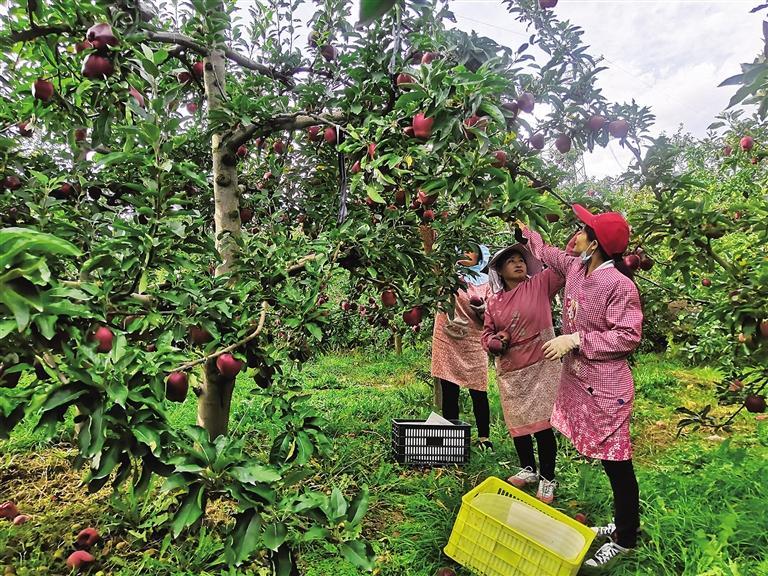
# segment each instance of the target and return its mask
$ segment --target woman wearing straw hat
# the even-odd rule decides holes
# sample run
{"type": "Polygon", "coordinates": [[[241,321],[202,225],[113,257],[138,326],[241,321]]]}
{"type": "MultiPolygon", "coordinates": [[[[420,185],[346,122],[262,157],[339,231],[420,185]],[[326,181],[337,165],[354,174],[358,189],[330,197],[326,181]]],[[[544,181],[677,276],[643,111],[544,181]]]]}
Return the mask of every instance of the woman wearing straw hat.
{"type": "Polygon", "coordinates": [[[638,346],[641,340],[643,315],[639,295],[630,270],[624,265],[622,256],[628,244],[630,233],[628,223],[621,214],[614,212],[593,214],[578,204],[572,209],[585,226],[576,237],[574,249],[582,256],[574,257],[559,249],[545,244],[539,234],[519,224],[534,254],[566,278],[563,311],[563,334],[545,343],[543,349],[546,358],[563,360],[560,388],[552,416],[552,425],[569,438],[580,454],[600,460],[612,486],[615,522],[606,526],[593,528],[598,535],[612,538],[584,563],[587,568],[605,568],[636,546],[639,523],[639,490],[633,466],[630,425],[634,395],[633,379],[627,358],[638,346]]]}
{"type": "Polygon", "coordinates": [[[537,498],[546,503],[550,503],[554,500],[555,480],[556,441],[549,421],[560,380],[560,363],[543,358],[542,343],[554,338],[551,308],[551,300],[564,284],[564,278],[552,269],[543,270],[540,262],[525,245],[519,243],[496,252],[489,265],[489,276],[492,295],[489,299],[486,311],[482,342],[485,349],[496,356],[496,372],[504,418],[519,458],[521,469],[507,480],[518,488],[538,483],[537,498]],[[536,438],[539,460],[538,469],[535,461],[532,435],[536,438]]]}
{"type": "Polygon", "coordinates": [[[488,263],[490,253],[487,247],[482,244],[464,254],[464,258],[458,261],[459,274],[465,287],[455,294],[453,318],[444,312],[437,314],[434,323],[432,346],[431,375],[439,380],[442,412],[445,418],[456,421],[459,417],[459,393],[461,388],[469,389],[478,435],[478,446],[483,449],[494,449],[490,437],[490,410],[487,393],[488,371],[488,358],[480,343],[488,284],[488,276],[484,271],[488,263]]]}

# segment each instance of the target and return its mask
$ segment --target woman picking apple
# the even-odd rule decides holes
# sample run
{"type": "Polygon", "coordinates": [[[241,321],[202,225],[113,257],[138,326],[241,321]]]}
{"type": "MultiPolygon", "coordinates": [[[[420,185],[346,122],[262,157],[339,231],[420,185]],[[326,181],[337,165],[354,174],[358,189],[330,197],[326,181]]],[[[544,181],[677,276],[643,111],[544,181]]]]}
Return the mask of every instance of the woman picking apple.
{"type": "Polygon", "coordinates": [[[560,380],[560,363],[544,358],[541,344],[555,337],[551,309],[551,300],[564,284],[564,278],[552,269],[542,270],[542,264],[523,244],[519,243],[496,252],[489,265],[491,295],[486,310],[482,340],[483,347],[496,356],[496,372],[503,413],[508,430],[512,437],[521,467],[519,471],[507,480],[518,488],[538,483],[537,498],[546,503],[554,501],[555,480],[556,440],[549,421],[560,380]],[[540,467],[536,466],[532,434],[536,438],[540,467]]]}
{"type": "Polygon", "coordinates": [[[481,448],[493,449],[490,439],[490,411],[487,392],[488,368],[488,359],[480,341],[482,322],[488,288],[488,275],[483,272],[487,265],[490,253],[486,246],[478,245],[477,249],[466,252],[465,257],[457,262],[460,276],[467,288],[458,291],[454,299],[454,318],[443,312],[437,314],[434,323],[432,346],[431,375],[439,380],[442,391],[442,412],[444,417],[451,420],[457,420],[459,416],[459,388],[469,388],[478,434],[478,443],[481,448]]]}
{"type": "Polygon", "coordinates": [[[552,269],[565,276],[565,287],[562,324],[563,334],[545,343],[542,350],[547,359],[563,359],[560,387],[552,415],[552,425],[569,438],[580,454],[600,460],[611,484],[614,503],[615,524],[592,528],[600,536],[609,536],[611,540],[598,549],[594,556],[585,562],[586,567],[604,568],[636,546],[639,523],[639,489],[633,466],[630,426],[634,394],[633,378],[626,358],[638,347],[641,339],[643,315],[638,291],[622,258],[629,241],[629,225],[621,214],[614,212],[593,214],[578,204],[572,208],[585,227],[576,235],[574,248],[582,257],[574,257],[559,249],[545,244],[539,234],[518,222],[534,254],[552,269]]]}

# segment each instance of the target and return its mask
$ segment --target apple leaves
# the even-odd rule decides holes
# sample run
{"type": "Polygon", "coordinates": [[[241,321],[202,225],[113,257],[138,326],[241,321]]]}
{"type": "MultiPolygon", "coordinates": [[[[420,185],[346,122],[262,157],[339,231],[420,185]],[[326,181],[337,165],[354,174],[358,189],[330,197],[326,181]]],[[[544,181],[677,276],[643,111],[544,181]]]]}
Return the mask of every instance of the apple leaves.
{"type": "Polygon", "coordinates": [[[395,4],[395,0],[361,0],[358,26],[367,26],[375,20],[382,16],[392,8],[395,4]]]}

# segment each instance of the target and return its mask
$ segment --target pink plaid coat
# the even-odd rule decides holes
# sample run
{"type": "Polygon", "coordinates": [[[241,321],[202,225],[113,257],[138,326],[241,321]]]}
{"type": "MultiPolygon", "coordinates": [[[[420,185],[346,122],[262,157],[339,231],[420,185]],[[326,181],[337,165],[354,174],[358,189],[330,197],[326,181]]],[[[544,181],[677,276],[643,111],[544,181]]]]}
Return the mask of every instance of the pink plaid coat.
{"type": "Polygon", "coordinates": [[[487,282],[479,285],[468,285],[466,289],[459,290],[455,297],[454,317],[467,322],[467,337],[458,340],[450,337],[443,331],[448,319],[446,313],[438,313],[435,318],[433,331],[431,369],[431,375],[436,378],[446,380],[465,388],[481,391],[487,391],[488,381],[488,356],[481,343],[483,325],[469,305],[470,297],[477,296],[487,301],[489,294],[489,286],[487,282]]]}
{"type": "Polygon", "coordinates": [[[564,334],[579,332],[581,342],[580,348],[564,356],[559,390],[552,416],[552,425],[570,439],[577,450],[585,456],[614,461],[628,460],[633,456],[630,435],[630,424],[634,395],[634,385],[627,357],[641,342],[643,316],[638,291],[633,282],[612,266],[600,269],[587,276],[581,260],[545,243],[536,231],[528,230],[524,234],[530,241],[529,245],[534,254],[550,267],[566,277],[564,296],[562,325],[564,334]]]}

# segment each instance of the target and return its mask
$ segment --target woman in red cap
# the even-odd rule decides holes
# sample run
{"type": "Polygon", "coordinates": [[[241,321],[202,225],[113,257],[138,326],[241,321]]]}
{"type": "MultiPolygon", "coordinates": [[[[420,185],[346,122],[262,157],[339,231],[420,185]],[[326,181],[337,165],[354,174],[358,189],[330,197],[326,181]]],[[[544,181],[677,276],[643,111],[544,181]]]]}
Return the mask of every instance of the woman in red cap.
{"type": "Polygon", "coordinates": [[[542,350],[547,359],[563,359],[560,386],[552,417],[552,425],[566,435],[581,454],[601,460],[613,491],[615,523],[593,529],[600,536],[611,537],[584,565],[591,568],[603,568],[636,546],[639,523],[639,491],[632,461],[630,425],[634,395],[634,385],[627,358],[638,346],[641,340],[643,315],[638,291],[622,258],[629,241],[629,225],[621,214],[614,212],[593,214],[578,204],[572,208],[585,227],[575,237],[574,249],[581,257],[571,256],[559,249],[545,244],[539,234],[519,223],[534,254],[552,269],[565,276],[562,328],[563,334],[545,343],[542,350]]]}
{"type": "Polygon", "coordinates": [[[504,418],[519,458],[520,470],[507,481],[518,487],[538,484],[537,497],[546,504],[554,500],[555,480],[556,441],[550,421],[560,379],[560,363],[545,359],[542,350],[542,343],[554,338],[551,308],[551,300],[564,284],[564,277],[552,269],[542,270],[541,262],[523,244],[519,243],[496,252],[489,265],[489,281],[491,293],[487,303],[482,341],[483,348],[496,356],[496,374],[504,418]],[[533,436],[536,440],[539,459],[538,469],[534,455],[533,436]]]}

